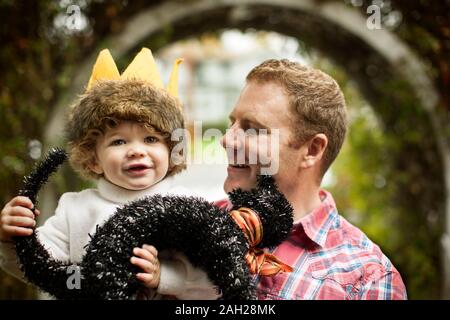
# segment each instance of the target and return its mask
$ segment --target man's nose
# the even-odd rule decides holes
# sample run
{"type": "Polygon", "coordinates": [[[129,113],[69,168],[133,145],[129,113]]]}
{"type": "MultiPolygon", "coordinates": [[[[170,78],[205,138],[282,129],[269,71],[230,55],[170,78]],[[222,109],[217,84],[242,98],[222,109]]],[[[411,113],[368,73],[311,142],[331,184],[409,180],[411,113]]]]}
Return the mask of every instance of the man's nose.
{"type": "Polygon", "coordinates": [[[243,145],[242,137],[239,133],[238,130],[240,129],[236,129],[232,127],[228,129],[227,129],[225,134],[220,140],[220,142],[223,148],[227,149],[238,150],[242,148],[244,144],[243,145]]]}

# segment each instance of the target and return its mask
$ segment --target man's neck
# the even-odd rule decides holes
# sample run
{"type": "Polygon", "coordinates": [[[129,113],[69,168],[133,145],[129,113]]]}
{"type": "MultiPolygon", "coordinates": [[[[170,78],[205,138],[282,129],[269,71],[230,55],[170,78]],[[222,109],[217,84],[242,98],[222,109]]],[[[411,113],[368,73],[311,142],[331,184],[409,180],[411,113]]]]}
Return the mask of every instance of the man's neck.
{"type": "Polygon", "coordinates": [[[311,212],[321,204],[321,201],[319,193],[320,189],[320,186],[315,184],[297,184],[292,186],[287,187],[287,186],[284,187],[280,185],[280,191],[285,195],[286,199],[290,202],[293,207],[294,211],[294,221],[297,221],[305,216],[311,212]]]}

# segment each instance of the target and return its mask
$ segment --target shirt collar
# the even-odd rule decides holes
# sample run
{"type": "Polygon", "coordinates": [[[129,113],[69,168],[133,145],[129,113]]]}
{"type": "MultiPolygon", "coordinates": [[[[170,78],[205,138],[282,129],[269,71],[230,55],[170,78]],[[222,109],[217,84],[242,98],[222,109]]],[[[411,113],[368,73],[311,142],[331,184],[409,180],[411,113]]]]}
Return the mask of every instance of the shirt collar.
{"type": "Polygon", "coordinates": [[[299,232],[304,232],[310,240],[322,247],[325,245],[328,232],[333,224],[337,221],[338,215],[335,202],[331,194],[324,190],[320,190],[319,195],[321,199],[321,204],[307,215],[295,222],[293,230],[299,232]]]}
{"type": "Polygon", "coordinates": [[[142,190],[129,190],[116,185],[110,182],[103,178],[100,178],[97,183],[97,188],[101,196],[106,199],[113,202],[118,203],[124,204],[147,196],[151,196],[157,194],[161,194],[163,195],[167,193],[171,187],[172,183],[173,177],[169,177],[160,181],[156,184],[146,189],[142,190]]]}

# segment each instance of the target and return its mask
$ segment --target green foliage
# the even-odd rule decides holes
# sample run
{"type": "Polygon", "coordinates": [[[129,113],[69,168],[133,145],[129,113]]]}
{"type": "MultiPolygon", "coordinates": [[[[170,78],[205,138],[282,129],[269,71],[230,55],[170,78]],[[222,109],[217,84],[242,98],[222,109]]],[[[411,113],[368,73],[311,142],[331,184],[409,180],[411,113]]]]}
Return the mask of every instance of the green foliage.
{"type": "MultiPolygon", "coordinates": [[[[324,62],[319,65],[338,79],[346,97],[350,118],[349,131],[341,153],[332,167],[332,173],[336,182],[329,189],[334,195],[340,212],[351,222],[363,230],[382,250],[390,259],[400,272],[407,287],[409,299],[439,299],[440,281],[441,275],[439,237],[442,231],[439,227],[439,217],[436,213],[434,222],[430,212],[440,210],[435,206],[442,200],[440,191],[431,195],[429,203],[416,203],[420,192],[423,197],[426,189],[432,187],[433,183],[428,174],[419,170],[419,162],[424,161],[419,153],[428,146],[431,152],[435,152],[432,144],[428,145],[422,140],[428,136],[429,128],[421,122],[411,127],[412,119],[421,119],[425,116],[423,111],[415,102],[409,91],[400,83],[385,84],[385,90],[396,93],[397,99],[386,99],[385,104],[369,107],[367,102],[359,95],[355,87],[340,70],[324,62]],[[381,121],[395,113],[395,124],[391,127],[386,127],[387,121],[381,121]]],[[[438,184],[441,173],[434,171],[438,184]]]]}

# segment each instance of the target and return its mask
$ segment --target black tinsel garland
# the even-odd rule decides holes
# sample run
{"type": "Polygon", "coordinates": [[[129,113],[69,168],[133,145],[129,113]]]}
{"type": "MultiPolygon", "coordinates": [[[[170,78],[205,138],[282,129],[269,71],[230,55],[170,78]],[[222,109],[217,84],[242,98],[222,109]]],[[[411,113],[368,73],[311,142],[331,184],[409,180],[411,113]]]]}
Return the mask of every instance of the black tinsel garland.
{"type": "MultiPolygon", "coordinates": [[[[93,235],[81,262],[77,264],[54,260],[34,234],[28,237],[15,237],[15,243],[22,270],[29,281],[58,299],[132,299],[142,287],[135,275],[140,270],[130,263],[133,247],[140,247],[144,244],[152,244],[159,250],[174,249],[185,254],[194,266],[202,268],[222,293],[222,299],[255,299],[255,289],[244,257],[250,247],[244,235],[226,210],[222,210],[202,198],[195,197],[154,195],[130,203],[118,209],[93,235]],[[70,275],[68,271],[71,266],[79,268],[81,275],[81,289],[69,288],[67,281],[70,275]]],[[[292,206],[277,189],[271,176],[258,176],[257,187],[250,191],[235,190],[228,195],[234,209],[245,207],[251,208],[258,213],[262,222],[264,233],[263,240],[257,247],[277,246],[287,237],[292,227],[292,206]]],[[[27,196],[35,203],[40,188],[66,158],[66,153],[60,149],[53,149],[48,155],[24,181],[24,187],[19,194],[27,196]]]]}

